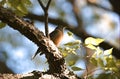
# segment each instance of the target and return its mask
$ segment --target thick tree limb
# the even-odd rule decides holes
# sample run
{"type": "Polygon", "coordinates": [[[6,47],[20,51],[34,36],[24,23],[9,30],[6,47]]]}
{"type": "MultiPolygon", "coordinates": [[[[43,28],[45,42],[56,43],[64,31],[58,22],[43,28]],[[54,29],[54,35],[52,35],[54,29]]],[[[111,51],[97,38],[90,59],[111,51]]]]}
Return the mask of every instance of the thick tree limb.
{"type": "Polygon", "coordinates": [[[30,72],[32,73],[24,74],[1,74],[0,72],[0,79],[81,79],[74,76],[71,76],[68,78],[64,76],[62,77],[56,76],[52,74],[44,74],[40,72],[30,72]]]}
{"type": "Polygon", "coordinates": [[[16,30],[17,30],[25,36],[36,44],[40,47],[42,52],[45,54],[48,61],[49,67],[49,72],[54,72],[58,73],[59,71],[59,73],[64,72],[65,69],[66,71],[65,61],[58,49],[53,43],[52,41],[45,37],[43,33],[36,28],[31,24],[25,21],[17,16],[9,10],[6,9],[2,7],[0,7],[0,19],[1,21],[6,23],[11,27],[16,30]]]}
{"type": "MultiPolygon", "coordinates": [[[[49,23],[55,24],[58,25],[59,24],[64,26],[68,26],[69,27],[68,31],[69,30],[75,34],[77,36],[83,39],[84,40],[88,37],[95,37],[90,35],[91,34],[87,34],[87,32],[82,29],[78,28],[75,28],[78,26],[72,26],[65,22],[59,19],[47,18],[49,19],[49,23]]],[[[108,49],[114,47],[112,55],[113,54],[116,58],[120,59],[120,49],[117,48],[110,44],[106,42],[104,42],[100,44],[100,48],[101,47],[104,49],[108,49]]],[[[29,14],[25,16],[27,17],[25,18],[27,18],[40,21],[43,22],[44,22],[44,18],[41,14],[41,16],[33,14],[29,14]]]]}

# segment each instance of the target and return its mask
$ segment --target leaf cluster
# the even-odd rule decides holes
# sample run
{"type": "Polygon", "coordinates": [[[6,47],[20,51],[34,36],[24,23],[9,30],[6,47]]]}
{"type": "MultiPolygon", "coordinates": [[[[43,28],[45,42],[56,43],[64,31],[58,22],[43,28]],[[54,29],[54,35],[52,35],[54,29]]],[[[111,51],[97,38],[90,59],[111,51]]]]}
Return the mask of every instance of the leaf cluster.
{"type": "MultiPolygon", "coordinates": [[[[14,11],[16,14],[16,15],[21,16],[23,16],[28,13],[28,7],[32,6],[32,4],[30,0],[0,0],[0,6],[2,6],[14,11]]],[[[6,26],[6,24],[0,21],[0,29],[6,26]]]]}
{"type": "Polygon", "coordinates": [[[2,6],[12,9],[17,15],[22,16],[23,16],[28,13],[28,12],[27,8],[31,6],[32,4],[30,0],[1,0],[0,2],[0,6],[2,6]]]}
{"type": "Polygon", "coordinates": [[[97,67],[98,67],[102,70],[106,72],[104,73],[108,73],[108,72],[115,75],[112,76],[119,77],[115,79],[117,79],[120,77],[117,75],[120,71],[119,66],[120,68],[120,60],[115,59],[112,55],[112,52],[113,48],[112,48],[105,50],[101,49],[99,46],[99,44],[103,42],[105,40],[98,38],[88,37],[85,41],[85,45],[86,47],[95,51],[93,55],[91,56],[90,61],[91,63],[97,67]]]}
{"type": "MultiPolygon", "coordinates": [[[[115,59],[112,55],[113,48],[112,48],[105,50],[101,49],[99,46],[99,44],[103,42],[104,40],[105,39],[97,38],[89,37],[85,39],[84,43],[83,43],[79,40],[75,40],[71,42],[69,42],[65,44],[60,48],[59,48],[61,52],[62,52],[65,57],[66,57],[71,54],[76,55],[77,55],[77,50],[81,49],[80,48],[80,45],[82,45],[92,50],[94,50],[93,54],[90,58],[90,59],[89,63],[90,62],[97,67],[98,67],[106,73],[108,73],[108,72],[112,74],[114,74],[115,77],[119,77],[120,76],[116,74],[119,74],[120,70],[119,68],[120,66],[120,60],[115,59]]],[[[85,70],[79,67],[75,66],[76,62],[76,60],[70,60],[69,62],[68,60],[68,65],[70,66],[73,71],[78,71],[85,70]]],[[[70,36],[74,35],[72,34],[69,32],[68,31],[68,35],[70,36]]],[[[92,76],[91,78],[93,78],[92,76]]]]}

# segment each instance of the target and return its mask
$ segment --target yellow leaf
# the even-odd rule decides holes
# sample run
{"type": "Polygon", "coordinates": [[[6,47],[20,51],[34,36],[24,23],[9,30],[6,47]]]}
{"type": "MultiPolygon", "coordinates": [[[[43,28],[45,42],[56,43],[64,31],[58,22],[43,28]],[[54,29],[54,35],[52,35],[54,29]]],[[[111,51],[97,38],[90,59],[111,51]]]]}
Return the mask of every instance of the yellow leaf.
{"type": "Polygon", "coordinates": [[[91,44],[97,46],[104,41],[104,39],[98,38],[89,37],[85,39],[85,44],[91,44]]]}
{"type": "Polygon", "coordinates": [[[102,55],[103,54],[103,50],[100,49],[100,47],[97,47],[96,52],[98,56],[102,55]]]}
{"type": "Polygon", "coordinates": [[[94,50],[97,49],[96,47],[91,44],[87,44],[89,45],[86,45],[86,47],[94,50]]]}
{"type": "Polygon", "coordinates": [[[104,63],[102,59],[100,58],[97,59],[99,65],[102,67],[104,67],[104,63]]]}
{"type": "Polygon", "coordinates": [[[76,41],[69,42],[63,45],[68,46],[72,46],[80,44],[82,42],[79,40],[74,40],[76,41]]]}
{"type": "Polygon", "coordinates": [[[0,22],[0,29],[4,27],[5,27],[6,24],[2,22],[0,22]]]}
{"type": "Polygon", "coordinates": [[[76,55],[78,54],[74,51],[71,51],[71,53],[76,55]]]}
{"type": "Polygon", "coordinates": [[[63,45],[67,46],[72,46],[73,44],[73,42],[69,42],[63,45]]]}
{"type": "Polygon", "coordinates": [[[111,55],[112,53],[113,48],[109,49],[104,51],[104,55],[111,55]]]}

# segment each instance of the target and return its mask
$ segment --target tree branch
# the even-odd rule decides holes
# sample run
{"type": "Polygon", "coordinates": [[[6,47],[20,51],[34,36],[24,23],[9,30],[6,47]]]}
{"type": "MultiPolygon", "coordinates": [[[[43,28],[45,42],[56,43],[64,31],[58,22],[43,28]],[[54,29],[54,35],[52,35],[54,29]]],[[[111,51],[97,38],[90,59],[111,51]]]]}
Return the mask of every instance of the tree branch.
{"type": "Polygon", "coordinates": [[[102,9],[108,11],[113,12],[113,11],[119,15],[120,17],[120,4],[119,0],[113,1],[115,0],[109,0],[109,1],[111,4],[113,8],[113,10],[102,6],[98,4],[94,3],[89,0],[87,0],[88,5],[94,6],[102,9]]]}
{"type": "Polygon", "coordinates": [[[49,38],[49,34],[48,21],[48,9],[50,5],[51,1],[52,0],[49,0],[46,7],[45,7],[41,1],[42,0],[38,0],[38,1],[44,12],[45,20],[44,19],[45,25],[45,33],[48,38],[49,38]]]}
{"type": "Polygon", "coordinates": [[[113,8],[114,13],[115,11],[120,17],[120,1],[119,0],[113,1],[115,0],[109,0],[109,1],[111,4],[113,8]]]}
{"type": "Polygon", "coordinates": [[[47,4],[46,8],[48,11],[49,5],[50,7],[51,0],[49,0],[47,4]]]}
{"type": "Polygon", "coordinates": [[[45,11],[45,7],[41,1],[42,0],[38,0],[39,3],[43,10],[45,11]]]}
{"type": "Polygon", "coordinates": [[[79,16],[79,8],[76,6],[75,1],[76,0],[69,0],[69,1],[71,4],[73,8],[73,12],[77,22],[78,26],[76,27],[80,27],[78,28],[83,29],[82,26],[83,26],[82,17],[79,16]]]}

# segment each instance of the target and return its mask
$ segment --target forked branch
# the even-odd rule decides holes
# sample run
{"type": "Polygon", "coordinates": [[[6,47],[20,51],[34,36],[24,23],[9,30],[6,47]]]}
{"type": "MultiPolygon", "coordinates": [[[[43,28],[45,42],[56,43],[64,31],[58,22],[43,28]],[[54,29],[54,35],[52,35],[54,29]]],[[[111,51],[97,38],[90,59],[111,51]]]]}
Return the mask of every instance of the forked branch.
{"type": "Polygon", "coordinates": [[[46,6],[44,6],[42,2],[40,1],[42,0],[38,0],[38,1],[44,12],[45,20],[44,18],[45,24],[45,33],[48,38],[49,38],[49,34],[48,21],[48,11],[51,1],[52,0],[49,0],[46,6]]]}

